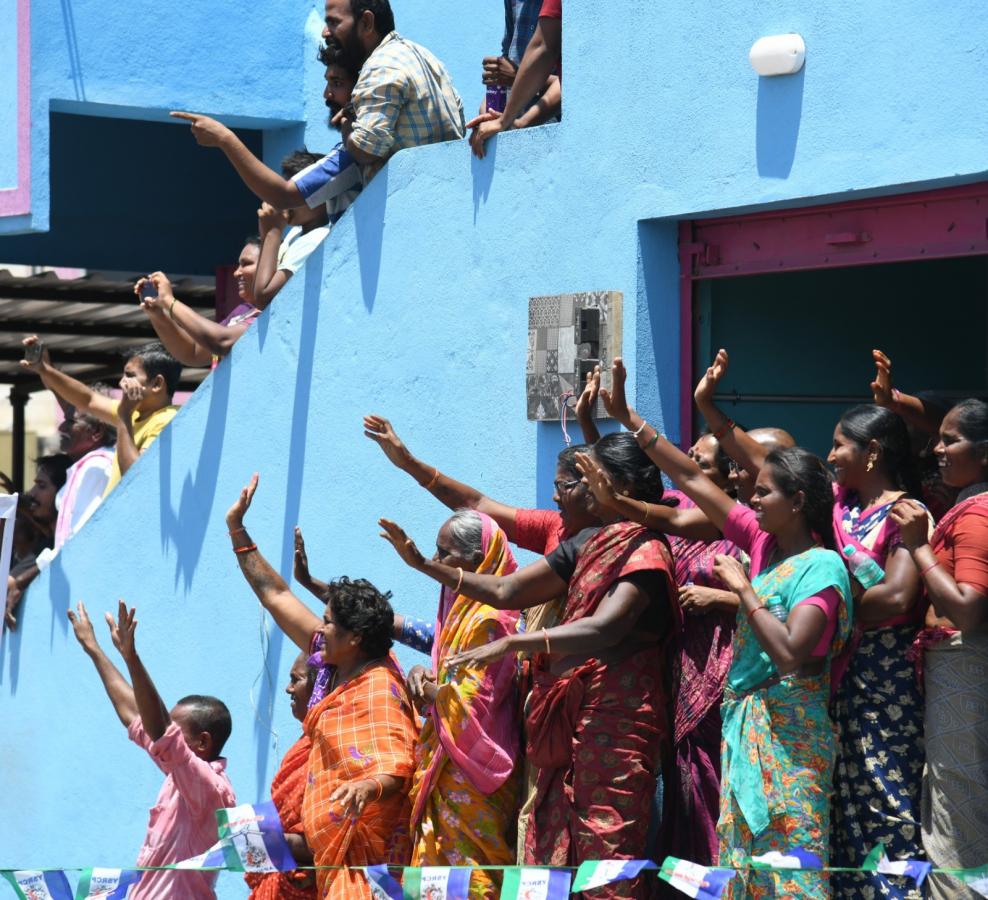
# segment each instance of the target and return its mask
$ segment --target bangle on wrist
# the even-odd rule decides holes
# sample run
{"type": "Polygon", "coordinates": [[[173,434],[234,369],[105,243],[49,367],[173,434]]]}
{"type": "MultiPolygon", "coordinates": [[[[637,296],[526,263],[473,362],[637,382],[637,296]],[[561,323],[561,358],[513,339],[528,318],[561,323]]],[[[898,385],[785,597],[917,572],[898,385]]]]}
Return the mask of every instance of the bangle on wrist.
{"type": "Polygon", "coordinates": [[[246,533],[247,529],[242,526],[228,531],[228,535],[232,536],[238,533],[246,533]]]}
{"type": "Polygon", "coordinates": [[[760,604],[752,609],[746,613],[746,618],[748,619],[749,623],[757,612],[763,610],[767,610],[766,606],[760,604]]]}
{"type": "Polygon", "coordinates": [[[457,568],[458,575],[458,579],[456,585],[454,589],[454,594],[459,595],[461,590],[464,576],[464,570],[460,567],[457,568]]]}
{"type": "Polygon", "coordinates": [[[169,307],[168,312],[169,317],[174,321],[174,313],[173,313],[175,305],[178,299],[173,297],[173,299],[169,307]]]}
{"type": "Polygon", "coordinates": [[[248,545],[233,548],[233,552],[238,555],[245,554],[257,550],[256,542],[248,545]]]}
{"type": "Polygon", "coordinates": [[[720,441],[726,433],[736,427],[736,423],[728,417],[726,420],[718,430],[714,431],[713,436],[716,440],[720,441]]]}
{"type": "Polygon", "coordinates": [[[647,452],[650,449],[656,444],[659,438],[660,434],[656,428],[652,437],[648,443],[642,449],[647,452]]]}
{"type": "Polygon", "coordinates": [[[424,486],[426,490],[430,490],[434,486],[438,479],[440,474],[437,467],[434,467],[434,473],[431,479],[424,486]]]}
{"type": "Polygon", "coordinates": [[[637,439],[648,425],[647,421],[643,419],[641,424],[638,429],[632,432],[632,436],[637,439]]]}
{"type": "Polygon", "coordinates": [[[920,571],[920,577],[922,578],[933,569],[941,565],[938,559],[934,561],[934,562],[920,571]]]}

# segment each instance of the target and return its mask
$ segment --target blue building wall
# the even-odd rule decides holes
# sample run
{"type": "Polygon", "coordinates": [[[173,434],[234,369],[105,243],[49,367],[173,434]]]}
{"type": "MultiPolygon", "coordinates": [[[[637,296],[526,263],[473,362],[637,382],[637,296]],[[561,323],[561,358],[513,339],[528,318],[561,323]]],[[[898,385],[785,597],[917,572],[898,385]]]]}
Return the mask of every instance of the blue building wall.
{"type": "MultiPolygon", "coordinates": [[[[278,757],[298,734],[280,690],[294,651],[264,622],[228,548],[223,513],[255,469],[263,478],[248,521],[261,548],[286,574],[291,570],[291,527],[300,523],[319,574],[364,576],[393,591],[398,610],[432,616],[437,586],[406,569],[377,535],[378,516],[394,517],[427,549],[445,513],[360,434],[362,413],[387,414],[416,454],[511,503],[546,505],[559,428],[525,420],[524,383],[528,296],[579,290],[617,290],[625,294],[624,356],[635,376],[634,397],[650,419],[678,438],[679,342],[676,222],[683,218],[976,180],[988,170],[988,122],[976,113],[987,101],[985,21],[975,0],[939,7],[915,0],[892,9],[881,3],[724,2],[711,9],[621,0],[605,5],[573,4],[565,24],[565,122],[498,138],[483,163],[455,143],[402,152],[377,177],[304,270],[189,402],[173,424],[25,599],[21,629],[0,644],[0,758],[7,777],[0,810],[0,865],[126,864],[138,847],[159,775],[125,740],[88,663],[66,630],[64,609],[80,598],[101,612],[122,595],[139,608],[139,643],[166,699],[203,690],[224,697],[235,714],[229,771],[242,800],[264,797],[278,757]],[[747,64],[748,47],[760,35],[799,31],[808,45],[805,71],[789,79],[761,83],[747,64]]],[[[143,119],[175,106],[228,113],[240,124],[263,128],[271,159],[303,136],[312,147],[327,146],[318,66],[312,62],[320,17],[305,3],[261,3],[247,16],[204,3],[188,12],[138,2],[115,14],[93,0],[84,4],[34,3],[35,127],[44,132],[48,103],[110,104],[143,119]],[[147,65],[149,36],[164,36],[153,70],[147,65]],[[64,10],[74,8],[72,40],[64,10]]],[[[499,47],[501,5],[395,2],[398,28],[445,59],[470,109],[480,101],[479,59],[499,47]]],[[[48,178],[43,139],[35,145],[35,228],[45,228],[48,178]]],[[[226,875],[222,897],[243,896],[236,877],[226,875]]]]}

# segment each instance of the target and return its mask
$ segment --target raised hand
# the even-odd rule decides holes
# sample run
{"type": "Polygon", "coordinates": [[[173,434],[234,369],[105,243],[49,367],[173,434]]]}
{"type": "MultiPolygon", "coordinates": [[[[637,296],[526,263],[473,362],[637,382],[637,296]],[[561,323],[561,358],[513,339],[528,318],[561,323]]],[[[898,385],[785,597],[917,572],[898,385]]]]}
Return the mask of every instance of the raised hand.
{"type": "Polygon", "coordinates": [[[105,616],[110,631],[112,642],[125,660],[133,659],[136,655],[135,634],[137,625],[136,614],[136,609],[132,608],[128,609],[126,603],[121,599],[118,606],[118,619],[115,621],[111,613],[107,612],[105,616]]]}
{"type": "Polygon", "coordinates": [[[255,473],[248,484],[242,489],[238,498],[230,508],[226,514],[226,522],[230,529],[242,526],[244,517],[250,506],[259,483],[259,474],[255,473]]]}
{"type": "Polygon", "coordinates": [[[95,652],[99,647],[91,620],[83,603],[79,602],[75,613],[71,608],[67,610],[67,616],[72,626],[75,637],[84,650],[88,653],[95,652]]]}
{"type": "Polygon", "coordinates": [[[300,529],[297,525],[294,530],[294,578],[301,584],[308,584],[311,580],[308,559],[302,534],[300,529]]]}
{"type": "Polygon", "coordinates": [[[258,218],[259,230],[262,234],[274,230],[282,230],[288,223],[288,212],[280,210],[265,201],[258,210],[257,214],[258,218]]]}
{"type": "Polygon", "coordinates": [[[597,502],[605,508],[616,509],[618,501],[618,494],[610,476],[590,454],[578,453],[575,458],[576,467],[582,476],[597,502]]]}
{"type": "Polygon", "coordinates": [[[363,418],[364,435],[378,444],[387,457],[395,466],[402,468],[409,455],[406,447],[396,434],[390,422],[385,418],[374,415],[368,415],[363,418]]]}
{"type": "MultiPolygon", "coordinates": [[[[43,346],[40,357],[37,361],[33,361],[26,359],[21,359],[19,363],[21,367],[39,374],[46,368],[51,366],[51,362],[49,352],[46,346],[43,346]]],[[[36,334],[22,338],[22,344],[25,348],[36,345],[41,342],[39,338],[36,334]]]]}
{"type": "Polygon", "coordinates": [[[630,413],[625,394],[625,385],[627,377],[627,372],[620,357],[616,357],[612,364],[612,386],[610,390],[603,388],[598,389],[608,415],[618,421],[626,428],[630,428],[630,413]]]}
{"type": "Polygon", "coordinates": [[[728,353],[724,348],[717,351],[715,359],[698,383],[694,393],[694,398],[698,406],[703,404],[712,405],[715,392],[720,381],[728,369],[729,362],[728,353]]]}
{"type": "Polygon", "coordinates": [[[421,569],[425,561],[424,557],[415,544],[397,524],[389,520],[383,518],[379,520],[379,525],[382,529],[380,536],[389,542],[395,549],[401,559],[412,568],[421,569]]]}
{"type": "Polygon", "coordinates": [[[884,407],[891,407],[894,402],[894,391],[891,373],[891,359],[881,350],[876,349],[871,352],[876,368],[876,375],[870,386],[873,396],[873,401],[876,405],[884,407]]]}
{"type": "Polygon", "coordinates": [[[591,417],[595,409],[600,387],[601,373],[599,364],[590,373],[588,371],[585,384],[576,404],[575,413],[578,419],[584,415],[591,417]]]}
{"type": "Polygon", "coordinates": [[[200,146],[211,147],[219,147],[232,133],[229,128],[216,120],[207,116],[186,112],[172,111],[169,116],[190,122],[191,128],[191,133],[200,146]]]}

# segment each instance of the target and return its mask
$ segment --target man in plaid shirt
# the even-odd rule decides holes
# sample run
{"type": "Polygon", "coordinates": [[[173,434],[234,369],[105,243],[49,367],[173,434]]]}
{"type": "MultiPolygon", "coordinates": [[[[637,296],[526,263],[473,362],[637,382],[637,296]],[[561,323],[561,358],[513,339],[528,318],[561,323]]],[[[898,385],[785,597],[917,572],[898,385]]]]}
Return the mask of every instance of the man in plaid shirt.
{"type": "Polygon", "coordinates": [[[462,138],[466,132],[462,102],[441,62],[426,49],[403,38],[396,32],[389,0],[326,0],[324,39],[341,50],[348,68],[361,71],[352,95],[351,104],[334,117],[333,124],[340,128],[345,148],[362,167],[366,183],[396,151],[408,147],[462,138]]]}

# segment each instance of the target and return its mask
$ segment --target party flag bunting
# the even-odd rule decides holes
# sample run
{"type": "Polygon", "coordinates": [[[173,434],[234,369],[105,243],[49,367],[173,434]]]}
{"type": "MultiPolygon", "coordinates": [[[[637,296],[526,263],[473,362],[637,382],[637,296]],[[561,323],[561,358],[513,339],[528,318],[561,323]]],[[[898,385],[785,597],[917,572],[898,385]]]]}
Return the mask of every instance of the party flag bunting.
{"type": "Polygon", "coordinates": [[[268,801],[260,804],[244,804],[233,808],[221,809],[216,812],[220,838],[229,841],[235,856],[233,867],[245,872],[262,872],[289,871],[296,868],[296,863],[284,835],[283,827],[273,802],[268,801]]]}
{"type": "Polygon", "coordinates": [[[660,877],[688,896],[702,900],[719,900],[727,884],[735,876],[733,871],[712,869],[670,856],[665,859],[659,872],[660,877]]]}
{"type": "Polygon", "coordinates": [[[426,897],[430,900],[468,900],[469,885],[472,871],[468,868],[430,867],[410,867],[405,869],[402,887],[406,900],[417,900],[422,897],[426,897]]]}
{"type": "Polygon", "coordinates": [[[657,865],[649,860],[608,860],[604,861],[588,861],[581,864],[578,869],[574,881],[573,888],[574,892],[592,889],[615,882],[635,878],[643,869],[658,869],[657,865]]]}
{"type": "Polygon", "coordinates": [[[83,870],[76,891],[75,900],[125,900],[130,894],[132,889],[139,881],[143,873],[136,871],[96,867],[83,870]]]}
{"type": "Polygon", "coordinates": [[[988,897],[988,864],[974,869],[967,869],[963,871],[950,873],[955,877],[967,884],[967,886],[984,897],[988,897]]]}
{"type": "Polygon", "coordinates": [[[500,900],[566,900],[570,891],[571,876],[568,871],[543,868],[518,867],[505,870],[500,896],[500,900]]]}
{"type": "Polygon", "coordinates": [[[370,885],[372,896],[377,900],[405,900],[401,885],[390,873],[386,864],[365,867],[364,871],[370,885]]]}
{"type": "Polygon", "coordinates": [[[227,869],[231,864],[228,854],[232,855],[232,863],[239,867],[239,858],[233,853],[228,839],[222,839],[203,853],[175,864],[175,869],[227,869]]]}
{"type": "Polygon", "coordinates": [[[918,888],[924,881],[932,867],[931,863],[914,859],[896,860],[891,860],[887,857],[884,845],[878,844],[872,850],[862,864],[862,869],[866,871],[876,871],[883,874],[908,877],[914,879],[918,888]]]}
{"type": "Polygon", "coordinates": [[[61,871],[38,871],[22,870],[20,871],[5,871],[1,874],[12,886],[18,898],[22,900],[73,900],[72,892],[65,873],[61,871]]]}

